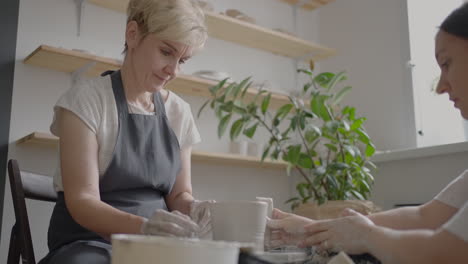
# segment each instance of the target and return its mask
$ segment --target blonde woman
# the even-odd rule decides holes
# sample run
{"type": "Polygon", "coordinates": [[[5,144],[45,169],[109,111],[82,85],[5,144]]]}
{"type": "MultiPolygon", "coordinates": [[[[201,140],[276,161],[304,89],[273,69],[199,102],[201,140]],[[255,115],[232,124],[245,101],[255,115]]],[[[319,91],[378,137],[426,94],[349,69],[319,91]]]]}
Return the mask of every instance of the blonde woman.
{"type": "Polygon", "coordinates": [[[61,97],[54,108],[54,120],[51,126],[52,133],[60,137],[60,169],[53,182],[59,195],[51,218],[48,235],[49,255],[40,263],[110,263],[110,235],[116,233],[141,234],[151,234],[186,237],[199,235],[206,230],[209,213],[205,202],[195,201],[192,196],[190,160],[192,145],[199,142],[200,138],[189,105],[175,94],[164,89],[165,85],[177,76],[181,66],[203,47],[207,37],[207,31],[202,10],[190,0],[130,0],[127,12],[128,18],[125,34],[125,59],[120,70],[106,73],[100,78],[81,81],[61,97]]]}

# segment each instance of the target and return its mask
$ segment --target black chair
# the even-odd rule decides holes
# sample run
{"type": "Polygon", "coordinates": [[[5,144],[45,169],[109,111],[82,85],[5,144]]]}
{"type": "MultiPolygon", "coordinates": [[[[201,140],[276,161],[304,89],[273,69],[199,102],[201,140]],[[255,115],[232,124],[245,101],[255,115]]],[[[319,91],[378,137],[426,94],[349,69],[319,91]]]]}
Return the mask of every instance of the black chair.
{"type": "Polygon", "coordinates": [[[26,207],[25,198],[51,202],[55,202],[57,198],[57,195],[53,188],[52,178],[50,177],[28,173],[21,173],[16,160],[12,159],[8,163],[8,171],[16,222],[12,228],[10,240],[7,264],[16,264],[20,263],[20,257],[23,264],[36,264],[33,248],[27,211],[26,207]]]}

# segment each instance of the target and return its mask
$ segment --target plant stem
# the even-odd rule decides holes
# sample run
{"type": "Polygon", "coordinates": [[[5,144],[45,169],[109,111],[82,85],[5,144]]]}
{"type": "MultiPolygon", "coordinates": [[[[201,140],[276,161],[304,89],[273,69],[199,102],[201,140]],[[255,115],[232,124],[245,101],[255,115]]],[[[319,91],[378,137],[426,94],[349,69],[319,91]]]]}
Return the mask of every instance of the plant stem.
{"type": "MultiPolygon", "coordinates": [[[[311,190],[312,190],[316,198],[320,197],[319,196],[318,192],[313,185],[312,181],[308,178],[305,172],[297,165],[295,165],[295,169],[300,173],[309,185],[311,190]]],[[[278,138],[276,136],[273,132],[273,131],[259,116],[255,115],[254,114],[254,118],[256,118],[269,132],[276,140],[278,142],[279,142],[278,138]]],[[[283,149],[283,154],[286,154],[284,150],[283,149]]]]}

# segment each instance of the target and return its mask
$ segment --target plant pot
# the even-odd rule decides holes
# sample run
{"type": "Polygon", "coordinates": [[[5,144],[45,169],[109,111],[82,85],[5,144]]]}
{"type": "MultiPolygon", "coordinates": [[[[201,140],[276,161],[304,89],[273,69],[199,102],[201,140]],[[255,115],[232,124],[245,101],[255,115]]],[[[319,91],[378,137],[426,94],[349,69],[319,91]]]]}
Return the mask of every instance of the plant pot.
{"type": "Polygon", "coordinates": [[[367,200],[339,200],[337,201],[328,201],[321,205],[317,205],[316,203],[310,203],[302,204],[292,211],[295,213],[295,214],[309,218],[318,220],[338,218],[340,217],[343,210],[349,208],[354,210],[362,214],[366,215],[380,211],[381,209],[372,202],[367,200]]]}

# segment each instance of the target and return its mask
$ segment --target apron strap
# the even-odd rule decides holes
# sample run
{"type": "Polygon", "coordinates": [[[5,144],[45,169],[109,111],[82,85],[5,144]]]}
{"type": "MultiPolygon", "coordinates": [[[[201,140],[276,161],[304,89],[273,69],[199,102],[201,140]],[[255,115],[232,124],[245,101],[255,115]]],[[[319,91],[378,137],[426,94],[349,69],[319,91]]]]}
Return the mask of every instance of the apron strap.
{"type": "Polygon", "coordinates": [[[166,110],[165,112],[164,102],[161,95],[161,92],[157,92],[153,94],[153,101],[155,106],[156,114],[161,113],[161,116],[166,116],[166,110]]]}

